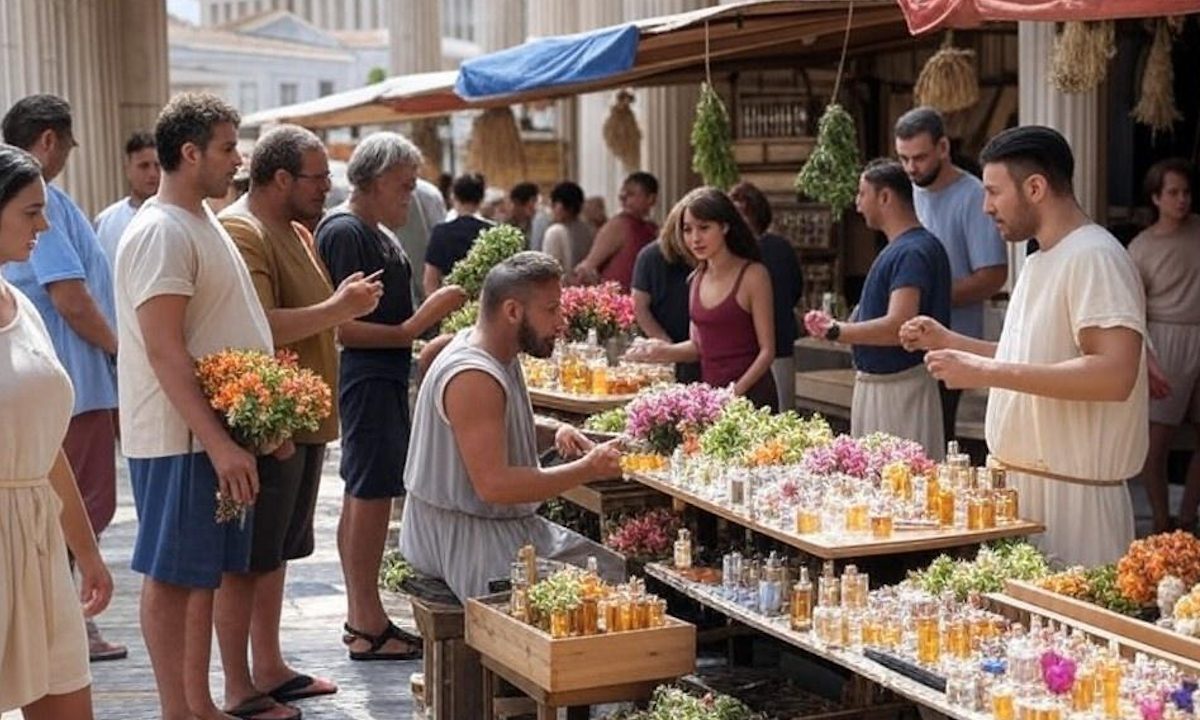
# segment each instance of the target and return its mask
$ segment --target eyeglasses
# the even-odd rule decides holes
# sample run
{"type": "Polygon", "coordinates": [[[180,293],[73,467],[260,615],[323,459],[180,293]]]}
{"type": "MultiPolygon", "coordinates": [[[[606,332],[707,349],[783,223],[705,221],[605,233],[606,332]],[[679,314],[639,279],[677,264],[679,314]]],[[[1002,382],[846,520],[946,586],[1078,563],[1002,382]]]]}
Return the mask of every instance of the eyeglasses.
{"type": "Polygon", "coordinates": [[[313,180],[320,182],[327,182],[331,181],[331,174],[327,172],[326,173],[316,174],[295,173],[293,177],[313,180]]]}

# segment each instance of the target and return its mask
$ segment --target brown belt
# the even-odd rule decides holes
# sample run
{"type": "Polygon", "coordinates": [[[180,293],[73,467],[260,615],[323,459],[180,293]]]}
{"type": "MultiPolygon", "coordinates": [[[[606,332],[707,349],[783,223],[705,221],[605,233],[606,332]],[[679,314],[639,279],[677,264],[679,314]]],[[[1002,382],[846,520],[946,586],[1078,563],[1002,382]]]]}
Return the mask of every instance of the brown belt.
{"type": "Polygon", "coordinates": [[[1106,487],[1123,485],[1126,480],[1100,480],[1080,478],[1055,473],[1045,470],[1029,468],[998,459],[993,456],[993,462],[997,464],[999,468],[1008,471],[1035,476],[1047,479],[1081,485],[1106,487]]]}

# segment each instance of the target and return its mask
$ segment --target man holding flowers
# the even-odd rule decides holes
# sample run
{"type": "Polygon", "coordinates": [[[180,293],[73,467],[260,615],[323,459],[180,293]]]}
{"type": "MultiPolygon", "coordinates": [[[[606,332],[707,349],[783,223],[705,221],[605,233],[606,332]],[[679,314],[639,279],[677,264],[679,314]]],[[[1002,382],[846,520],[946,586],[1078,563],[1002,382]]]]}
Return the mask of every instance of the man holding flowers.
{"type": "MultiPolygon", "coordinates": [[[[220,213],[221,222],[241,252],[270,325],[276,346],[296,353],[299,365],[317,373],[329,387],[336,388],[338,361],[333,328],[375,310],[383,290],[379,282],[356,272],[344,279],[335,291],[315,251],[313,239],[305,225],[319,221],[331,183],[326,150],[317,135],[297,126],[283,125],[260,137],[250,160],[250,192],[220,213]]],[[[313,553],[313,517],[327,443],[338,436],[338,415],[332,411],[315,431],[294,434],[295,453],[283,460],[270,455],[257,458],[260,489],[255,508],[248,573],[228,574],[215,598],[216,629],[223,660],[226,706],[271,709],[275,703],[336,692],[334,683],[292,670],[284,660],[280,643],[280,622],[287,562],[313,553]],[[248,640],[253,662],[247,664],[248,640]]]]}
{"type": "Polygon", "coordinates": [[[226,573],[247,570],[251,531],[244,523],[217,523],[216,490],[240,504],[253,504],[259,484],[254,453],[239,445],[210,406],[196,377],[196,358],[230,349],[272,351],[271,331],[239,251],[203,201],[224,195],[241,161],[237,148],[238,112],[217,97],[206,94],[180,94],[167,103],[156,122],[155,136],[163,173],[159,194],[145,203],[120,240],[115,267],[119,346],[118,368],[123,454],[128,458],[139,523],[131,567],[144,575],[140,606],[141,629],[149,651],[165,720],[227,717],[214,704],[209,688],[213,595],[226,573]]]}

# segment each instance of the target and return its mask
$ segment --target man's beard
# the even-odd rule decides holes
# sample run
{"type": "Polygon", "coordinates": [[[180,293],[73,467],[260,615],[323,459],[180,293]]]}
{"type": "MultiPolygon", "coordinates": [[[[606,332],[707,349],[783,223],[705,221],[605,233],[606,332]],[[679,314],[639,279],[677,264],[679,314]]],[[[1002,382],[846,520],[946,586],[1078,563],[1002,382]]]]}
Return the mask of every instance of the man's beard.
{"type": "Polygon", "coordinates": [[[911,179],[912,183],[918,187],[924,188],[934,183],[939,175],[942,165],[940,161],[929,173],[911,179]]]}
{"type": "Polygon", "coordinates": [[[518,329],[518,346],[522,352],[536,358],[550,358],[554,349],[554,338],[539,337],[527,320],[523,318],[518,329]]]}

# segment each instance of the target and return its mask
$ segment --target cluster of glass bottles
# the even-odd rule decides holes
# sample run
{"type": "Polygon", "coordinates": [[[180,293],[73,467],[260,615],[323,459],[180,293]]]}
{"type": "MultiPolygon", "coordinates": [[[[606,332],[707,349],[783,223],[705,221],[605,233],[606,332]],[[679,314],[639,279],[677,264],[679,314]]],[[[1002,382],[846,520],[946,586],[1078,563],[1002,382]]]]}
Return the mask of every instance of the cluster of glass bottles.
{"type": "Polygon", "coordinates": [[[539,612],[530,601],[530,590],[538,581],[536,557],[532,546],[524,546],[510,567],[511,589],[509,599],[509,614],[520,621],[537,627],[557,639],[561,638],[657,628],[666,624],[666,601],[647,591],[643,580],[632,577],[628,583],[616,586],[605,583],[598,574],[596,559],[589,556],[585,570],[570,568],[558,571],[578,575],[578,595],[572,602],[552,607],[548,612],[539,612]]]}
{"type": "Polygon", "coordinates": [[[590,329],[585,342],[568,342],[559,340],[551,357],[547,361],[522,355],[522,364],[528,386],[535,387],[556,388],[566,393],[589,395],[622,395],[635,393],[643,387],[660,383],[674,382],[674,365],[623,361],[610,367],[607,350],[599,343],[595,329],[590,329]]]}

